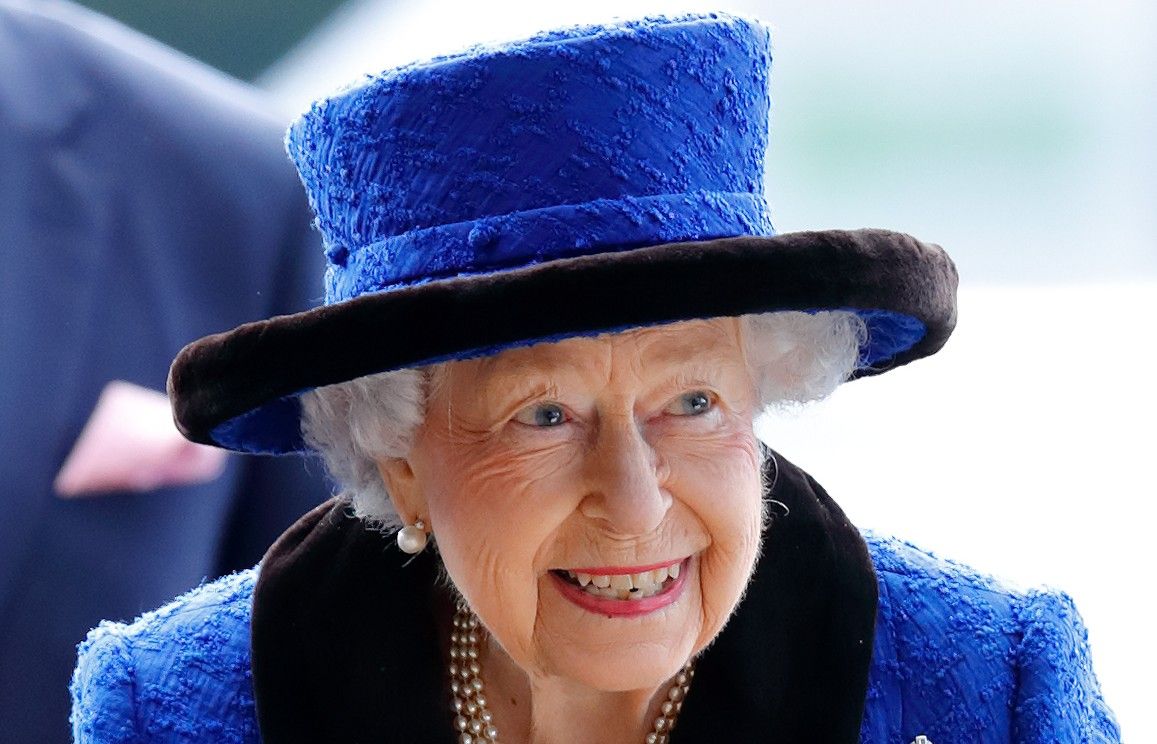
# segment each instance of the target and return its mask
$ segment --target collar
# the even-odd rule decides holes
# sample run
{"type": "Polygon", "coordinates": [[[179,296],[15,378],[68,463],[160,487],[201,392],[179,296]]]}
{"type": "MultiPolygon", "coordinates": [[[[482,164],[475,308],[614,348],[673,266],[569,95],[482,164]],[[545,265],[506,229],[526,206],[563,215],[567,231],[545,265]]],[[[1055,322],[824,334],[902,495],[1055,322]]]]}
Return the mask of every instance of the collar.
{"type": "MultiPolygon", "coordinates": [[[[322,741],[452,744],[453,740],[445,667],[431,608],[447,601],[439,584],[437,562],[429,550],[408,563],[389,538],[350,515],[347,503],[333,499],[304,516],[273,545],[263,561],[254,596],[252,623],[252,672],[259,724],[264,744],[293,744],[322,741]]],[[[773,518],[765,535],[764,548],[746,595],[728,624],[697,662],[696,678],[671,738],[672,744],[725,741],[840,742],[857,743],[866,693],[877,602],[877,585],[865,542],[840,509],[810,476],[774,453],[768,453],[767,496],[786,505],[789,514],[773,518]]]]}

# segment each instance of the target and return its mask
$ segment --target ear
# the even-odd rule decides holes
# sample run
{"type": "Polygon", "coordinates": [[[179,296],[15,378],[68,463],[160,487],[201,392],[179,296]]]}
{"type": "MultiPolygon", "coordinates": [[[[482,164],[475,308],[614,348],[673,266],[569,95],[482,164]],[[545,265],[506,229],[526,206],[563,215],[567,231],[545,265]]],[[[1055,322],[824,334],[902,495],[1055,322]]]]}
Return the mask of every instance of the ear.
{"type": "Polygon", "coordinates": [[[430,526],[425,500],[422,496],[417,477],[409,461],[404,458],[385,458],[377,461],[377,468],[394,507],[403,524],[409,525],[420,519],[425,522],[428,530],[430,526]]]}

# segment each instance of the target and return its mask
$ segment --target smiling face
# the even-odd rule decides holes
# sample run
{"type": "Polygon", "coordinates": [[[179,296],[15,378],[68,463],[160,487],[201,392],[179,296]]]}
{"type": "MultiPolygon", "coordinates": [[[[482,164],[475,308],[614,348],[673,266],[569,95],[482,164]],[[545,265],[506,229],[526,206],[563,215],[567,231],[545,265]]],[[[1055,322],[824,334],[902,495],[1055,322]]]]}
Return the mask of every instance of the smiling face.
{"type": "Polygon", "coordinates": [[[459,590],[514,663],[533,676],[561,677],[598,690],[635,690],[659,685],[716,636],[740,599],[756,560],[761,532],[761,486],[758,445],[751,428],[757,402],[738,319],[712,319],[535,346],[441,366],[431,380],[426,417],[407,460],[383,460],[379,467],[401,515],[409,522],[421,517],[434,533],[445,567],[459,590]]]}

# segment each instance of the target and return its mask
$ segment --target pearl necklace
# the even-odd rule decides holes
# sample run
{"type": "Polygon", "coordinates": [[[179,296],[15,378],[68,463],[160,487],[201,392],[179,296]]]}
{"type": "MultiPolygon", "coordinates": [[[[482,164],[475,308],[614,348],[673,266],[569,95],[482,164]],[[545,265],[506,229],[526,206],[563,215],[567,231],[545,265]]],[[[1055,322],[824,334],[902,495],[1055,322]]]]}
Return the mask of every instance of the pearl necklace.
{"type": "MultiPolygon", "coordinates": [[[[459,744],[497,744],[499,734],[487,705],[481,674],[479,647],[483,633],[478,619],[464,602],[459,599],[453,621],[451,640],[449,674],[455,716],[454,725],[459,734],[459,744]]],[[[644,740],[644,744],[666,744],[680,712],[694,674],[694,663],[690,660],[676,675],[660,708],[660,713],[644,740]]]]}

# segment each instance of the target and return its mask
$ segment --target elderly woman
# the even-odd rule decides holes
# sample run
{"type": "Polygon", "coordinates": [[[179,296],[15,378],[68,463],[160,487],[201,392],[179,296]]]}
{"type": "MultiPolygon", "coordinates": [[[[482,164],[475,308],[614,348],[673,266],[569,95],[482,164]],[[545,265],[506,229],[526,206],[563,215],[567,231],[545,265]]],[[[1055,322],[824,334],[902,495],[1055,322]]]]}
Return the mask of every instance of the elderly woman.
{"type": "Polygon", "coordinates": [[[771,406],[820,398],[846,379],[879,373],[937,351],[955,324],[955,269],[940,248],[885,230],[774,235],[761,191],[767,128],[768,35],[756,22],[711,15],[569,30],[390,71],[317,104],[291,127],[288,142],[327,240],[327,305],[311,312],[263,321],[191,344],[174,363],[170,383],[178,424],[194,440],[254,453],[319,452],[342,489],[339,497],[304,517],[272,547],[259,568],[206,585],[129,625],[104,624],[83,646],[73,688],[75,737],[81,742],[722,742],[991,742],[1116,741],[1118,732],[1092,673],[1080,619],[1063,594],[1017,592],[897,541],[861,536],[813,479],[757,442],[752,422],[771,406]]]}

